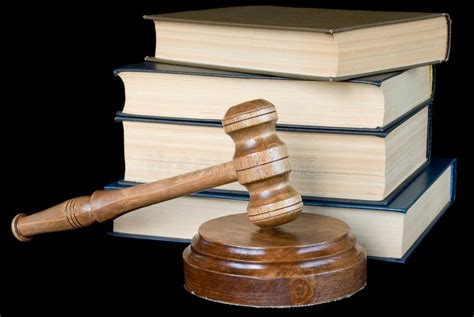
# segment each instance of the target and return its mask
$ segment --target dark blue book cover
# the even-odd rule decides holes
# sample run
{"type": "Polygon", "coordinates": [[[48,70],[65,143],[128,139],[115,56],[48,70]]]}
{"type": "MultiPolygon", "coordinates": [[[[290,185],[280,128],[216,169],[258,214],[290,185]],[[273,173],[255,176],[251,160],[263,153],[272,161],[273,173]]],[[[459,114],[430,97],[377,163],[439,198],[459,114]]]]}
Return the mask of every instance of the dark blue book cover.
{"type": "MultiPolygon", "coordinates": [[[[402,258],[370,257],[372,258],[386,261],[405,262],[432,227],[454,201],[456,193],[456,159],[450,159],[434,158],[431,163],[396,196],[386,205],[378,205],[325,200],[318,200],[313,198],[303,197],[304,204],[308,206],[321,206],[339,208],[355,209],[359,210],[391,212],[406,214],[410,209],[430,187],[434,185],[447,169],[451,169],[450,180],[450,197],[449,202],[436,216],[411,246],[402,258]]],[[[237,192],[233,192],[218,190],[208,190],[192,194],[192,196],[205,197],[210,197],[220,199],[240,200],[244,201],[248,200],[248,195],[237,192]]],[[[126,188],[138,184],[124,181],[118,181],[105,187],[110,190],[126,188]]],[[[137,238],[154,239],[147,236],[133,235],[111,232],[111,234],[124,237],[132,237],[137,238]]],[[[183,240],[175,239],[171,239],[164,237],[154,238],[155,239],[183,242],[183,240]]]]}
{"type": "MultiPolygon", "coordinates": [[[[161,63],[143,62],[138,64],[126,65],[115,70],[115,74],[117,75],[123,72],[134,72],[157,73],[174,74],[196,76],[204,76],[234,78],[277,80],[290,80],[284,77],[255,74],[251,74],[220,70],[180,65],[176,65],[161,63]]],[[[431,100],[434,94],[435,82],[434,78],[435,76],[434,68],[432,68],[431,98],[423,101],[393,121],[382,127],[372,128],[358,128],[318,126],[291,124],[277,124],[277,130],[286,131],[318,132],[323,133],[335,133],[365,135],[373,135],[383,137],[387,136],[391,131],[400,125],[413,115],[431,103],[431,100]]],[[[207,119],[166,117],[145,115],[137,115],[118,111],[116,117],[116,121],[154,122],[159,123],[191,125],[221,127],[221,120],[211,119],[207,119]]],[[[370,85],[380,87],[386,80],[399,75],[407,70],[402,70],[346,80],[350,83],[370,85]]]]}

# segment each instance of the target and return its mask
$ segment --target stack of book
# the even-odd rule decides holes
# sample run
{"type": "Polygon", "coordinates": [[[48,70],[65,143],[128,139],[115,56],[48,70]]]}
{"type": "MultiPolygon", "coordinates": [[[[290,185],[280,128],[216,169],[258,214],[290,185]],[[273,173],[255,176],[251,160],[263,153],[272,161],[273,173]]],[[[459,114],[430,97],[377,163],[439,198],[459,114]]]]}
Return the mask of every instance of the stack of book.
{"type": "MultiPolygon", "coordinates": [[[[450,36],[450,20],[446,14],[422,13],[350,11],[262,6],[252,6],[175,13],[144,17],[154,21],[156,30],[156,52],[143,63],[123,67],[115,71],[124,82],[126,100],[123,111],[118,113],[117,120],[123,122],[126,172],[124,180],[108,187],[119,188],[169,177],[232,160],[234,144],[222,129],[220,120],[228,107],[249,100],[263,98],[275,104],[279,114],[277,129],[288,147],[292,165],[291,183],[303,196],[306,212],[329,215],[347,222],[371,256],[387,259],[404,260],[454,198],[455,160],[430,158],[431,107],[434,89],[434,64],[448,59],[450,36]]],[[[203,222],[216,217],[245,211],[248,197],[243,187],[235,183],[144,208],[116,219],[113,224],[113,234],[168,240],[189,241],[203,222]]]]}

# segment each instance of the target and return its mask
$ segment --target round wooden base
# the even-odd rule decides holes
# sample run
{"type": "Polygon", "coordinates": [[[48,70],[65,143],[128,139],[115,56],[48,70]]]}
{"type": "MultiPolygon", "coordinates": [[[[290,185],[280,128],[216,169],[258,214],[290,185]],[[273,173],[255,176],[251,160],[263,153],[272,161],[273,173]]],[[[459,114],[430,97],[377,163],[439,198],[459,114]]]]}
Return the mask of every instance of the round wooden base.
{"type": "Polygon", "coordinates": [[[263,229],[252,224],[248,219],[247,214],[237,214],[211,220],[201,225],[191,245],[183,252],[186,289],[193,294],[206,299],[235,305],[259,307],[286,307],[312,305],[340,299],[350,296],[363,288],[366,283],[366,254],[364,249],[358,245],[348,226],[343,222],[333,218],[311,214],[302,214],[294,221],[277,228],[263,229]]]}

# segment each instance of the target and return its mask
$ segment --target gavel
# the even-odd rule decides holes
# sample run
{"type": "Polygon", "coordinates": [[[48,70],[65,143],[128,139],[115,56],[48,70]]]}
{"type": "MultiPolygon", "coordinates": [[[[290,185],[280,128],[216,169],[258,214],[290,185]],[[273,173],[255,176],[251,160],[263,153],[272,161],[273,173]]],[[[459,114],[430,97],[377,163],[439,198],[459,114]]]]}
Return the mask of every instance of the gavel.
{"type": "Polygon", "coordinates": [[[14,217],[11,228],[14,235],[19,241],[28,241],[35,235],[50,232],[62,231],[85,227],[95,223],[101,223],[113,219],[136,209],[232,182],[238,181],[249,191],[249,201],[247,212],[250,221],[260,227],[275,227],[294,220],[302,210],[303,204],[300,194],[290,185],[289,178],[291,167],[285,143],[278,137],[275,128],[278,117],[275,106],[266,100],[258,99],[236,105],[228,109],[222,121],[223,128],[236,144],[233,160],[229,162],[192,172],[153,182],[139,185],[125,189],[109,191],[105,190],[97,190],[92,195],[73,198],[40,212],[30,215],[20,213],[14,217]]]}

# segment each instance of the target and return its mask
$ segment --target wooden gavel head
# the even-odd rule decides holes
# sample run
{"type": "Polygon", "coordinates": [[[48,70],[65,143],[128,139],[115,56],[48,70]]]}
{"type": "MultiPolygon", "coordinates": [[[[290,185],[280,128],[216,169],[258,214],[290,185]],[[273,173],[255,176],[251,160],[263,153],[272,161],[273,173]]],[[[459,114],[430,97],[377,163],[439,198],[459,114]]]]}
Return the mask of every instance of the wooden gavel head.
{"type": "Polygon", "coordinates": [[[261,227],[275,227],[294,220],[302,210],[303,204],[300,194],[290,185],[289,178],[291,168],[286,146],[276,133],[276,122],[278,118],[275,106],[266,100],[260,99],[240,104],[232,107],[227,111],[222,121],[225,132],[235,141],[235,150],[233,162],[239,183],[246,187],[250,196],[249,204],[247,210],[250,221],[261,227]]]}

